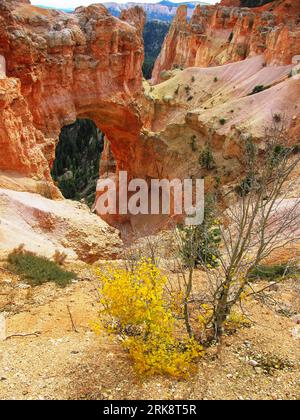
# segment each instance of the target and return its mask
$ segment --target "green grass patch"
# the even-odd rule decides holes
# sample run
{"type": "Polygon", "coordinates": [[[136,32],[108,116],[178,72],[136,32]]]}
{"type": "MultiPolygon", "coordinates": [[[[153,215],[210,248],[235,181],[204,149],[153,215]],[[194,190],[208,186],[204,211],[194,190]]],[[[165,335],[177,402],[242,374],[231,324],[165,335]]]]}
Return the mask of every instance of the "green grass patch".
{"type": "Polygon", "coordinates": [[[72,279],[76,278],[76,274],[64,270],[54,262],[47,259],[48,258],[37,256],[32,253],[24,251],[25,252],[12,252],[8,257],[8,269],[14,273],[20,275],[25,282],[33,286],[37,286],[49,282],[55,282],[59,287],[64,287],[71,283],[72,279]]]}
{"type": "Polygon", "coordinates": [[[248,96],[249,96],[262,92],[270,87],[271,86],[258,85],[254,87],[251,93],[248,94],[248,96]]]}
{"type": "Polygon", "coordinates": [[[296,275],[300,275],[300,267],[284,264],[280,264],[276,265],[260,265],[253,269],[249,276],[249,279],[254,280],[280,280],[278,279],[296,275]]]}

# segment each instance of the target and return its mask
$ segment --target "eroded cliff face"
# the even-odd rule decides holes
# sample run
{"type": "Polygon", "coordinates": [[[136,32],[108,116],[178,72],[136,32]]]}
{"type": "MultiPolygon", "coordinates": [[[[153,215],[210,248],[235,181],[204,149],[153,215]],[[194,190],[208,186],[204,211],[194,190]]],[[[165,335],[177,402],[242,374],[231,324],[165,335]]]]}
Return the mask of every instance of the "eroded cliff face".
{"type": "MultiPolygon", "coordinates": [[[[248,30],[250,24],[249,9],[241,18],[241,11],[229,8],[229,16],[225,18],[221,8],[208,8],[205,20],[197,8],[191,24],[186,24],[185,9],[180,7],[160,58],[168,57],[175,61],[181,57],[189,57],[190,68],[179,70],[169,80],[152,87],[142,79],[143,43],[141,33],[145,14],[138,8],[128,11],[119,19],[110,16],[103,6],[97,5],[78,9],[71,15],[51,10],[45,10],[22,3],[0,1],[0,55],[5,56],[7,77],[0,80],[0,187],[39,193],[52,198],[59,197],[59,192],[51,181],[50,172],[59,133],[62,127],[79,117],[92,119],[107,136],[100,169],[101,176],[116,178],[120,170],[127,170],[130,178],[141,178],[146,180],[168,178],[206,177],[207,189],[214,185],[216,174],[203,169],[199,163],[200,154],[210,143],[217,166],[221,169],[221,184],[233,182],[243,175],[241,156],[245,137],[251,135],[263,150],[265,129],[274,123],[274,113],[284,118],[289,132],[286,143],[299,141],[300,129],[300,77],[290,77],[293,66],[290,62],[290,50],[282,47],[297,28],[296,23],[282,24],[282,35],[276,38],[276,28],[272,31],[273,49],[252,50],[251,56],[242,61],[235,47],[243,38],[245,43],[249,41],[248,30]],[[215,67],[194,67],[198,58],[206,66],[218,58],[220,63],[228,61],[229,47],[218,55],[202,55],[199,51],[215,52],[214,45],[220,45],[233,30],[231,57],[237,57],[236,62],[215,67]],[[197,30],[208,22],[212,22],[210,48],[205,33],[202,39],[197,30]],[[187,28],[194,26],[196,32],[190,39],[198,40],[198,44],[186,43],[187,28]],[[264,91],[252,95],[256,86],[264,86],[264,91]],[[175,28],[180,28],[178,36],[170,37],[175,28]]],[[[145,227],[165,228],[165,220],[153,216],[110,215],[105,219],[116,227],[125,226],[134,231],[146,233],[145,227]]]]}
{"type": "Polygon", "coordinates": [[[160,55],[155,64],[152,79],[153,84],[162,81],[162,72],[166,70],[198,66],[208,66],[221,65],[242,60],[248,57],[263,54],[267,64],[290,64],[294,56],[300,53],[300,30],[299,26],[300,12],[300,3],[296,1],[287,1],[275,1],[259,8],[250,9],[236,7],[238,2],[223,2],[221,6],[204,7],[197,6],[190,21],[188,23],[186,6],[180,6],[166,38],[160,55]]]}
{"type": "Polygon", "coordinates": [[[143,47],[141,32],[145,17],[143,12],[137,8],[123,15],[121,20],[111,16],[103,6],[95,5],[85,8],[78,8],[74,14],[66,14],[61,12],[34,7],[24,2],[0,1],[0,53],[6,60],[6,78],[0,80],[0,142],[1,146],[0,171],[10,171],[24,176],[47,180],[51,183],[50,168],[54,158],[55,147],[61,128],[81,117],[91,118],[101,130],[120,143],[130,143],[140,130],[141,125],[139,111],[134,99],[141,88],[142,79],[143,47]]]}

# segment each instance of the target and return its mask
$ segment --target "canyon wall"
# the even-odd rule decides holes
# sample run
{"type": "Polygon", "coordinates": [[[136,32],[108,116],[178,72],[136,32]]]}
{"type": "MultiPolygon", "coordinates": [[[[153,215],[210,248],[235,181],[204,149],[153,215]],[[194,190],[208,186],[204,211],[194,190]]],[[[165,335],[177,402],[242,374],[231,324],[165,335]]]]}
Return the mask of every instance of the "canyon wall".
{"type": "MultiPolygon", "coordinates": [[[[0,80],[0,188],[39,193],[50,198],[59,198],[60,194],[52,181],[50,172],[58,136],[62,127],[80,118],[91,118],[107,136],[100,169],[102,177],[117,178],[119,170],[127,170],[130,178],[141,178],[149,182],[154,178],[199,178],[205,176],[208,190],[219,177],[222,185],[234,182],[243,176],[242,151],[245,137],[251,135],[262,150],[265,128],[273,125],[275,114],[284,120],[288,129],[287,143],[300,141],[300,76],[293,73],[289,48],[297,50],[297,39],[290,45],[291,33],[297,34],[297,25],[288,18],[289,25],[284,23],[272,32],[272,49],[258,48],[257,43],[252,43],[252,53],[243,61],[237,46],[241,41],[248,42],[249,10],[241,18],[241,11],[228,8],[229,16],[223,16],[223,9],[211,7],[206,9],[208,14],[203,22],[201,9],[197,8],[191,23],[186,23],[185,8],[180,8],[158,62],[176,62],[181,59],[188,60],[188,68],[176,71],[170,79],[154,86],[142,80],[143,45],[142,32],[144,13],[138,8],[127,11],[118,19],[112,16],[100,5],[79,8],[72,14],[38,8],[22,2],[0,0],[0,53],[6,60],[6,77],[0,80]],[[200,157],[208,144],[212,148],[218,172],[205,170],[200,163],[200,157]],[[212,50],[208,48],[206,33],[199,37],[200,28],[205,28],[206,22],[212,22],[211,33],[215,35],[211,44],[212,50]],[[231,49],[221,50],[222,43],[232,33],[231,49]],[[196,29],[190,43],[186,42],[187,27],[196,29]],[[199,54],[193,46],[198,45],[201,51],[212,51],[212,56],[199,54]],[[226,64],[216,67],[210,66],[215,60],[226,64]],[[220,46],[220,54],[215,54],[215,44],[220,46]],[[205,68],[196,67],[198,58],[205,68]],[[263,91],[255,92],[256,86],[263,86],[263,91]]],[[[113,225],[147,233],[144,228],[163,227],[165,220],[152,216],[109,215],[105,218],[113,225]]]]}
{"type": "Polygon", "coordinates": [[[128,12],[119,19],[112,17],[102,5],[95,5],[77,9],[73,15],[57,11],[38,8],[23,2],[0,0],[0,53],[6,60],[6,78],[0,80],[0,106],[1,110],[0,125],[0,171],[8,171],[27,177],[34,177],[47,180],[51,183],[50,170],[54,157],[56,143],[61,129],[65,125],[73,122],[78,118],[92,118],[101,130],[122,143],[130,143],[140,130],[140,117],[134,98],[141,89],[142,78],[143,44],[141,33],[145,18],[144,12],[137,8],[128,12]]]}
{"type": "Polygon", "coordinates": [[[273,2],[259,8],[251,9],[235,7],[236,3],[231,1],[222,4],[230,4],[230,7],[220,6],[201,7],[197,6],[190,21],[187,20],[187,11],[186,6],[180,6],[166,38],[160,55],[155,64],[152,77],[153,84],[163,81],[161,73],[167,69],[221,65],[242,60],[248,57],[263,54],[267,64],[291,64],[293,56],[299,54],[300,48],[300,2],[286,0],[273,2]]]}

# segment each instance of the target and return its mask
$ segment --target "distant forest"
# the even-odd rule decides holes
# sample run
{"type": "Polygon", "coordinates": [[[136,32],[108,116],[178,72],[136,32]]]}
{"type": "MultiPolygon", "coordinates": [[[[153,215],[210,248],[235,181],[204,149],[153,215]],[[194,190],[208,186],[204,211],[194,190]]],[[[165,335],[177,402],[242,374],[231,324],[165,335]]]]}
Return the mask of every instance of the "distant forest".
{"type": "Polygon", "coordinates": [[[156,20],[146,22],[144,32],[145,58],[143,68],[143,74],[146,79],[150,79],[155,61],[159,54],[161,50],[162,45],[166,35],[169,29],[170,25],[169,23],[156,20]]]}
{"type": "Polygon", "coordinates": [[[52,170],[52,176],[65,198],[77,200],[84,200],[90,207],[93,203],[95,198],[96,185],[99,174],[99,165],[101,154],[103,150],[103,135],[97,128],[92,120],[78,120],[73,124],[66,126],[62,129],[56,151],[56,158],[52,170]]]}
{"type": "Polygon", "coordinates": [[[275,0],[241,0],[241,6],[244,7],[256,7],[261,6],[265,4],[270,3],[275,0]]]}

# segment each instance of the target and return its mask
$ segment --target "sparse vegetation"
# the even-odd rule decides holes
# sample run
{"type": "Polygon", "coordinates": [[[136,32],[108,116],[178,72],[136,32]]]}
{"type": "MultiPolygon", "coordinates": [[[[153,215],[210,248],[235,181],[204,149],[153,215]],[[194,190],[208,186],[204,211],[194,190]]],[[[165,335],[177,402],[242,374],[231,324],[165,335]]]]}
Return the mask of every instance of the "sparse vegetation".
{"type": "Polygon", "coordinates": [[[215,165],[215,161],[211,150],[209,146],[207,146],[201,153],[199,158],[199,162],[202,168],[209,170],[210,170],[214,169],[215,165]]]}
{"type": "Polygon", "coordinates": [[[282,279],[300,274],[300,268],[293,264],[289,264],[265,265],[259,265],[253,269],[249,275],[249,279],[254,280],[274,280],[282,279]]]}
{"type": "Polygon", "coordinates": [[[145,57],[143,67],[143,74],[146,80],[151,79],[153,69],[155,61],[159,54],[165,37],[169,29],[170,24],[156,20],[151,21],[147,21],[144,28],[144,35],[145,57]]]}
{"type": "Polygon", "coordinates": [[[187,95],[190,95],[191,87],[188,85],[185,86],[185,91],[187,95]]]}
{"type": "Polygon", "coordinates": [[[252,173],[251,173],[247,175],[235,189],[236,193],[241,197],[245,196],[245,195],[249,194],[249,193],[259,181],[256,179],[254,174],[252,173]]]}
{"type": "MultiPolygon", "coordinates": [[[[285,185],[290,175],[299,163],[300,158],[294,158],[293,149],[285,146],[285,130],[276,126],[266,132],[266,150],[263,158],[259,158],[258,151],[251,138],[246,141],[244,148],[243,161],[246,172],[245,180],[240,187],[241,191],[235,205],[228,208],[226,212],[217,217],[218,212],[216,204],[212,206],[212,214],[216,214],[215,220],[225,219],[227,223],[220,223],[218,227],[221,240],[222,252],[214,251],[216,265],[207,264],[205,248],[208,252],[211,246],[210,236],[211,226],[204,223],[204,230],[199,237],[195,234],[199,227],[190,227],[191,233],[187,236],[180,234],[180,240],[191,251],[187,254],[193,256],[197,255],[200,259],[199,263],[206,273],[210,291],[206,297],[198,300],[197,307],[201,309],[201,337],[205,336],[207,341],[220,340],[226,328],[226,323],[232,315],[235,305],[241,304],[251,296],[255,295],[264,301],[266,287],[253,289],[250,284],[254,276],[259,274],[264,261],[275,250],[294,241],[299,224],[299,214],[300,200],[295,200],[284,212],[280,212],[280,205],[284,197],[284,192],[289,190],[285,185]],[[197,252],[200,247],[202,252],[197,252]]],[[[194,313],[195,307],[188,302],[193,289],[195,258],[183,259],[183,264],[188,266],[188,277],[183,272],[185,296],[185,319],[189,335],[193,337],[198,328],[191,320],[198,316],[194,313]]],[[[266,275],[273,275],[292,274],[291,265],[287,267],[272,267],[266,275]]]]}
{"type": "Polygon", "coordinates": [[[64,287],[71,283],[71,280],[76,278],[76,274],[64,270],[56,263],[44,257],[38,256],[31,252],[25,251],[22,245],[20,247],[8,255],[8,269],[22,277],[24,281],[33,286],[37,286],[49,282],[55,282],[59,287],[64,287]]]}
{"type": "Polygon", "coordinates": [[[185,267],[195,267],[203,265],[213,268],[218,267],[219,261],[218,263],[219,248],[221,240],[219,223],[215,218],[211,200],[207,197],[205,212],[204,223],[195,227],[179,226],[179,228],[183,234],[181,238],[180,254],[185,267]]]}
{"type": "Polygon", "coordinates": [[[273,119],[275,123],[280,123],[282,121],[282,117],[281,114],[277,113],[276,112],[273,116],[273,119]]]}
{"type": "Polygon", "coordinates": [[[195,362],[203,353],[202,347],[192,338],[178,338],[175,331],[178,323],[171,309],[173,305],[171,301],[167,299],[164,293],[167,279],[156,266],[152,264],[151,260],[141,260],[130,270],[124,269],[110,270],[99,270],[100,288],[100,324],[94,327],[98,332],[103,329],[112,334],[118,334],[122,339],[122,344],[128,351],[134,362],[137,373],[143,376],[147,375],[164,374],[179,378],[186,378],[195,368],[195,362]]]}
{"type": "Polygon", "coordinates": [[[263,85],[258,85],[254,87],[252,91],[248,96],[256,94],[261,92],[267,89],[268,88],[263,85]]]}
{"type": "Polygon", "coordinates": [[[59,252],[61,251],[56,250],[53,256],[53,259],[55,263],[61,266],[64,265],[65,262],[67,258],[67,255],[63,252],[59,252]]]}

